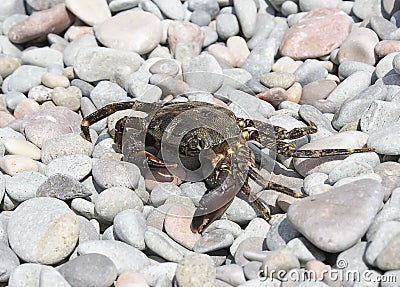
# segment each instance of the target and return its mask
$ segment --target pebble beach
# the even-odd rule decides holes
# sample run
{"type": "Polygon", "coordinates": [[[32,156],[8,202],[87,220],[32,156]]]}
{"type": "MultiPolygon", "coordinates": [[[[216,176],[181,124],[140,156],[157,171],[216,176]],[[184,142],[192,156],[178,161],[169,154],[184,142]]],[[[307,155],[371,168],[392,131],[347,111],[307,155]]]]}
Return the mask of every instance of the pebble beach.
{"type": "MultiPolygon", "coordinates": [[[[0,0],[0,287],[323,287],[400,287],[400,0],[390,0],[36,0],[0,0]],[[268,222],[246,196],[238,194],[222,216],[210,224],[202,234],[191,232],[190,225],[193,215],[207,189],[203,181],[157,182],[133,163],[123,161],[124,156],[113,140],[116,122],[125,116],[134,116],[135,110],[119,111],[89,126],[92,143],[83,138],[80,125],[82,118],[109,104],[134,100],[148,103],[202,101],[230,109],[238,117],[250,118],[290,130],[314,123],[319,131],[292,141],[299,148],[309,150],[374,148],[374,152],[315,158],[288,158],[281,155],[272,156],[260,173],[268,179],[307,195],[299,200],[273,190],[262,190],[254,181],[248,183],[270,210],[272,217],[268,222]]],[[[256,155],[272,153],[254,146],[256,155]]]]}

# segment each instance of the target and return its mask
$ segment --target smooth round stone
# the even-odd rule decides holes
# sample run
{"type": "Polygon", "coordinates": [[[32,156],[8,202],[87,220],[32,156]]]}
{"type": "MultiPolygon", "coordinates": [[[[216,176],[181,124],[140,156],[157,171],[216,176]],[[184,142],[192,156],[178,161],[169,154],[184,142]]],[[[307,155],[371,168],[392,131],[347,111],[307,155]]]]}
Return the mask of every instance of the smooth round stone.
{"type": "Polygon", "coordinates": [[[368,72],[371,76],[375,71],[375,67],[371,65],[365,63],[354,61],[345,61],[339,64],[338,76],[342,78],[346,78],[355,73],[359,71],[361,71],[368,72]]]}
{"type": "Polygon", "coordinates": [[[38,172],[30,171],[24,171],[6,179],[6,191],[9,196],[16,201],[21,202],[27,200],[36,196],[36,192],[42,183],[48,178],[42,174],[38,172]]]}
{"type": "Polygon", "coordinates": [[[8,108],[12,110],[15,110],[16,106],[22,101],[26,99],[26,97],[23,93],[19,92],[9,92],[5,94],[5,102],[8,108]]]}
{"type": "Polygon", "coordinates": [[[126,287],[133,286],[147,287],[150,285],[148,285],[146,280],[143,275],[137,272],[127,271],[119,275],[117,280],[115,283],[115,287],[126,287]]]}
{"type": "Polygon", "coordinates": [[[118,213],[114,218],[113,223],[114,223],[113,227],[114,235],[120,240],[140,250],[144,250],[145,246],[144,237],[146,229],[146,221],[144,215],[139,211],[135,209],[128,209],[118,213]]]}
{"type": "Polygon", "coordinates": [[[321,8],[336,8],[338,5],[340,1],[336,0],[332,1],[328,0],[318,1],[314,1],[300,0],[299,2],[299,6],[301,10],[301,11],[308,12],[314,9],[321,8]]]}
{"type": "Polygon", "coordinates": [[[46,10],[40,11],[31,15],[25,20],[15,25],[9,30],[8,35],[9,39],[13,42],[19,44],[28,42],[34,40],[38,42],[43,41],[47,39],[47,35],[51,33],[58,34],[60,33],[70,26],[74,20],[74,16],[67,10],[64,4],[60,4],[46,10]]]}
{"type": "Polygon", "coordinates": [[[80,134],[74,133],[75,134],[70,133],[70,134],[61,135],[50,139],[45,142],[42,148],[41,159],[43,163],[47,164],[53,160],[60,157],[70,155],[79,154],[88,156],[92,154],[93,148],[92,144],[81,137],[80,134]]]}
{"type": "Polygon", "coordinates": [[[376,266],[382,270],[398,270],[400,265],[398,258],[394,255],[399,253],[400,247],[400,241],[398,236],[393,238],[392,238],[387,245],[383,250],[378,256],[376,260],[376,266]]]}
{"type": "Polygon", "coordinates": [[[352,12],[354,13],[354,15],[361,19],[365,19],[370,16],[375,15],[381,15],[381,1],[373,0],[374,1],[364,0],[357,0],[353,2],[355,3],[354,4],[352,12]]]}
{"type": "Polygon", "coordinates": [[[321,80],[319,81],[315,81],[308,84],[303,87],[302,94],[300,101],[300,104],[307,104],[312,105],[317,101],[322,99],[326,99],[329,95],[337,86],[338,85],[334,82],[336,81],[328,80],[321,80]]]}
{"type": "Polygon", "coordinates": [[[396,123],[386,125],[386,126],[370,133],[367,144],[371,147],[375,148],[376,152],[381,154],[396,155],[400,155],[400,150],[398,145],[399,133],[400,124],[396,123]]]}
{"type": "Polygon", "coordinates": [[[122,69],[126,69],[132,72],[136,71],[140,67],[144,60],[137,53],[130,51],[125,51],[102,47],[90,47],[85,49],[80,49],[75,58],[74,65],[74,71],[81,80],[92,82],[102,80],[108,80],[113,78],[116,72],[122,69]]]}
{"type": "Polygon", "coordinates": [[[300,263],[298,259],[290,250],[286,249],[277,250],[271,251],[267,253],[265,258],[262,263],[261,269],[263,270],[265,275],[271,277],[276,277],[278,274],[273,274],[271,270],[283,270],[287,272],[293,269],[300,268],[300,263]]]}
{"type": "MultiPolygon", "coordinates": [[[[308,150],[331,149],[329,148],[338,149],[343,148],[348,149],[361,148],[367,143],[368,135],[364,133],[357,131],[346,131],[334,135],[319,139],[313,141],[305,145],[300,148],[302,150],[308,150]]],[[[345,156],[331,156],[333,157],[311,158],[307,159],[295,158],[293,162],[295,168],[301,175],[305,176],[315,172],[320,172],[329,173],[332,168],[338,164],[345,156]]]]}
{"type": "Polygon", "coordinates": [[[312,82],[317,81],[324,79],[327,75],[328,73],[320,61],[314,60],[306,60],[294,73],[296,81],[297,82],[298,82],[303,86],[304,86],[312,82]]]}
{"type": "Polygon", "coordinates": [[[24,14],[25,12],[25,10],[24,3],[20,1],[3,1],[0,5],[0,21],[3,21],[8,17],[14,14],[24,14]]]}
{"type": "Polygon", "coordinates": [[[400,118],[400,103],[375,100],[370,106],[363,114],[360,120],[360,126],[362,131],[368,133],[381,129],[387,125],[395,121],[400,118]]]}
{"type": "Polygon", "coordinates": [[[282,56],[287,56],[293,59],[301,59],[316,58],[327,55],[332,51],[340,46],[349,34],[352,23],[352,19],[343,12],[335,8],[319,8],[309,13],[290,28],[283,38],[280,50],[282,56]]]}
{"type": "Polygon", "coordinates": [[[9,221],[8,226],[9,241],[11,247],[21,259],[27,262],[35,262],[43,264],[54,264],[66,258],[72,251],[75,247],[79,234],[79,224],[76,216],[68,207],[65,203],[57,199],[51,198],[32,198],[22,203],[16,208],[9,221]],[[44,239],[47,244],[42,244],[44,239]]]}
{"type": "Polygon", "coordinates": [[[137,249],[125,243],[119,241],[113,240],[94,240],[92,241],[88,241],[81,244],[77,247],[77,253],[82,256],[91,254],[96,253],[103,255],[109,258],[114,264],[119,275],[125,271],[138,271],[150,264],[149,260],[144,253],[137,249]]]}
{"type": "Polygon", "coordinates": [[[307,264],[309,262],[317,259],[323,261],[327,260],[326,259],[325,253],[320,250],[311,244],[308,240],[303,237],[299,237],[292,240],[288,242],[287,246],[295,256],[297,256],[302,266],[307,264]]]}
{"type": "Polygon", "coordinates": [[[30,158],[26,157],[27,156],[15,155],[6,155],[0,158],[0,168],[7,174],[13,176],[17,174],[18,173],[25,171],[37,171],[39,170],[38,163],[30,158]]]}
{"type": "Polygon", "coordinates": [[[232,14],[221,14],[217,16],[216,21],[216,30],[220,38],[224,40],[230,38],[228,37],[234,36],[238,34],[240,30],[239,23],[236,16],[232,14]]]}
{"type": "Polygon", "coordinates": [[[400,74],[400,56],[398,55],[396,55],[393,59],[393,67],[394,71],[398,74],[400,74]]]}
{"type": "Polygon", "coordinates": [[[232,203],[224,213],[225,219],[226,219],[230,220],[239,224],[245,224],[256,217],[256,213],[254,209],[244,200],[239,198],[240,197],[235,197],[232,203]]]}
{"type": "Polygon", "coordinates": [[[28,65],[24,65],[17,68],[8,78],[8,91],[17,91],[22,93],[26,93],[32,88],[36,86],[41,84],[41,77],[46,71],[44,68],[35,66],[28,65]]]}
{"type": "Polygon", "coordinates": [[[234,239],[233,235],[227,230],[223,229],[216,229],[202,235],[202,237],[196,241],[195,245],[193,246],[193,250],[198,253],[206,253],[208,252],[230,247],[233,243],[234,239]]]}
{"type": "Polygon", "coordinates": [[[51,93],[51,98],[52,100],[56,106],[63,106],[73,111],[78,111],[80,107],[81,103],[82,94],[78,87],[69,87],[65,89],[66,88],[60,87],[56,87],[51,93]]]}
{"type": "Polygon", "coordinates": [[[145,233],[145,241],[147,248],[154,252],[154,253],[167,260],[167,261],[178,262],[183,259],[185,255],[191,254],[191,252],[176,242],[172,239],[165,233],[158,229],[148,226],[148,227],[145,233]]]}
{"type": "Polygon", "coordinates": [[[174,184],[166,182],[167,183],[160,183],[155,186],[152,190],[151,194],[150,195],[150,199],[153,205],[156,207],[160,206],[165,203],[166,200],[170,197],[175,195],[179,195],[181,194],[181,190],[174,184]]]}
{"type": "Polygon", "coordinates": [[[394,59],[396,55],[400,54],[400,53],[395,52],[388,55],[381,59],[377,65],[376,64],[375,74],[378,78],[382,78],[386,75],[392,71],[393,67],[393,59],[394,59]]]}
{"type": "Polygon", "coordinates": [[[2,270],[2,273],[0,277],[0,282],[7,282],[13,270],[15,270],[20,263],[18,258],[12,249],[11,249],[4,243],[0,241],[0,256],[2,260],[0,264],[0,270],[2,270]]]}
{"type": "Polygon", "coordinates": [[[182,259],[179,263],[176,269],[176,280],[180,287],[208,287],[215,286],[216,276],[216,270],[214,266],[213,261],[210,256],[202,254],[194,254],[186,256],[183,260],[182,259]],[[197,274],[194,278],[193,274],[197,274]]]}
{"type": "Polygon", "coordinates": [[[141,272],[150,286],[172,286],[171,283],[174,277],[176,271],[177,263],[171,262],[164,262],[156,265],[148,266],[144,268],[142,272],[141,272]]]}
{"type": "Polygon", "coordinates": [[[22,264],[17,266],[12,272],[9,279],[8,284],[10,286],[17,286],[21,284],[27,286],[33,286],[37,285],[40,279],[40,272],[41,274],[43,268],[45,268],[44,266],[40,264],[30,263],[24,263],[22,264]]]}
{"type": "Polygon", "coordinates": [[[328,175],[324,173],[320,173],[316,172],[306,176],[303,182],[303,188],[305,193],[309,195],[312,195],[325,192],[326,191],[330,191],[331,187],[324,183],[328,181],[328,175]]]}
{"type": "Polygon", "coordinates": [[[204,54],[196,57],[192,59],[186,72],[184,75],[184,79],[191,87],[200,91],[204,91],[212,93],[219,89],[223,83],[223,79],[222,70],[220,66],[214,57],[210,55],[204,54]]]}
{"type": "Polygon", "coordinates": [[[62,75],[59,75],[51,73],[47,73],[42,76],[42,82],[46,87],[51,88],[61,87],[65,88],[69,87],[70,83],[68,78],[62,75]]]}
{"type": "Polygon", "coordinates": [[[95,36],[91,34],[84,34],[79,37],[73,41],[69,43],[68,44],[63,51],[63,55],[64,61],[66,66],[73,66],[74,64],[74,60],[80,49],[90,47],[97,47],[98,45],[95,36]]]}
{"type": "Polygon", "coordinates": [[[87,24],[93,26],[97,24],[102,23],[111,17],[111,12],[105,0],[95,0],[88,3],[83,2],[78,0],[65,0],[65,4],[68,9],[81,20],[87,24]],[[97,13],[93,13],[94,10],[97,13]]]}
{"type": "Polygon", "coordinates": [[[367,163],[361,161],[346,159],[332,169],[329,174],[329,184],[333,184],[340,180],[344,178],[350,177],[361,176],[359,175],[369,174],[374,172],[373,167],[367,163]]]}
{"type": "Polygon", "coordinates": [[[2,55],[1,57],[0,55],[0,76],[3,78],[5,78],[14,72],[21,64],[19,59],[11,56],[6,55],[2,55]]]}
{"type": "Polygon", "coordinates": [[[154,2],[165,16],[170,19],[177,20],[184,20],[185,14],[185,10],[181,2],[182,1],[176,0],[168,1],[168,3],[162,0],[156,0],[152,1],[154,2]]]}
{"type": "Polygon", "coordinates": [[[283,2],[281,7],[281,11],[284,16],[287,16],[298,13],[299,8],[295,2],[290,1],[287,1],[283,2]]]}
{"type": "Polygon", "coordinates": [[[15,120],[15,117],[9,113],[4,111],[0,111],[0,128],[2,128],[6,126],[15,120]]]}
{"type": "Polygon", "coordinates": [[[265,238],[261,237],[249,237],[242,240],[237,247],[237,249],[234,255],[235,263],[241,266],[244,266],[250,262],[249,259],[243,254],[256,253],[261,253],[264,248],[265,250],[265,238]]]}
{"type": "Polygon", "coordinates": [[[202,10],[196,10],[191,14],[190,18],[190,22],[197,25],[201,27],[203,26],[207,26],[210,22],[211,20],[211,16],[206,11],[202,10]]]}
{"type": "Polygon", "coordinates": [[[130,188],[136,188],[140,177],[140,172],[139,168],[135,165],[130,163],[109,159],[103,158],[105,159],[99,159],[93,162],[93,166],[92,173],[94,179],[99,186],[103,188],[108,188],[118,186],[130,188]]]}
{"type": "Polygon", "coordinates": [[[153,74],[164,74],[172,76],[176,76],[179,72],[180,68],[178,63],[176,61],[168,59],[162,59],[150,66],[149,71],[153,74]]]}
{"type": "Polygon", "coordinates": [[[200,30],[202,33],[204,38],[203,40],[202,47],[206,47],[218,41],[218,33],[213,29],[207,26],[204,26],[200,28],[200,30]]]}
{"type": "Polygon", "coordinates": [[[65,279],[73,286],[81,287],[92,286],[106,287],[112,285],[118,274],[116,267],[112,260],[104,255],[100,254],[92,253],[94,254],[87,254],[79,256],[60,266],[58,270],[65,279]]]}
{"type": "Polygon", "coordinates": [[[105,106],[106,105],[115,102],[119,102],[123,101],[127,99],[127,92],[122,88],[118,85],[109,81],[100,81],[92,91],[90,95],[90,98],[98,109],[105,106]]]}
{"type": "Polygon", "coordinates": [[[378,57],[383,57],[391,53],[398,52],[400,52],[400,41],[396,40],[383,40],[376,44],[374,50],[378,57]]]}
{"type": "MultiPolygon", "coordinates": [[[[94,88],[92,85],[82,80],[79,79],[75,79],[71,81],[71,86],[75,86],[76,87],[81,91],[83,96],[88,97],[89,97],[91,92],[94,88]]],[[[86,113],[85,115],[87,115],[86,113]]]]}
{"type": "Polygon", "coordinates": [[[217,229],[223,229],[228,230],[236,239],[242,232],[242,230],[239,225],[231,221],[227,220],[216,220],[206,227],[205,232],[210,232],[217,229]]]}
{"type": "Polygon", "coordinates": [[[342,44],[339,50],[337,57],[339,64],[347,60],[361,62],[366,63],[371,65],[375,65],[376,61],[376,56],[374,50],[375,45],[379,42],[378,36],[371,29],[360,27],[354,27],[350,33],[347,38],[342,44]],[[354,49],[358,49],[356,53],[354,49]]]}
{"type": "Polygon", "coordinates": [[[226,265],[218,266],[216,269],[216,278],[233,286],[237,286],[241,284],[246,282],[242,267],[236,264],[228,264],[230,265],[226,265]]]}
{"type": "Polygon", "coordinates": [[[69,176],[60,174],[57,174],[50,176],[45,180],[42,183],[36,190],[36,197],[53,197],[62,200],[68,200],[80,197],[87,197],[92,194],[90,190],[78,181],[69,176]]]}
{"type": "Polygon", "coordinates": [[[278,59],[277,60],[273,65],[272,67],[272,71],[277,72],[283,72],[294,73],[297,69],[302,63],[301,61],[296,61],[289,57],[285,56],[278,59]]]}
{"type": "Polygon", "coordinates": [[[255,34],[256,26],[257,12],[257,8],[255,2],[250,2],[243,0],[234,0],[233,3],[237,17],[238,19],[243,33],[246,38],[250,38],[255,34]]]}
{"type": "Polygon", "coordinates": [[[100,218],[109,222],[112,222],[115,216],[120,212],[127,209],[136,209],[140,211],[143,209],[143,203],[134,191],[128,188],[124,187],[111,187],[101,192],[94,202],[95,206],[95,212],[100,218]]]}
{"type": "Polygon", "coordinates": [[[30,158],[35,160],[39,160],[41,157],[41,153],[40,149],[31,143],[25,140],[21,139],[9,138],[4,141],[4,145],[8,154],[15,155],[19,155],[26,156],[30,158]]]}
{"type": "Polygon", "coordinates": [[[62,53],[54,49],[47,47],[43,47],[45,48],[37,48],[26,50],[23,52],[21,56],[22,64],[35,66],[47,68],[46,67],[52,64],[55,64],[63,66],[63,57],[62,53]]]}
{"type": "Polygon", "coordinates": [[[188,249],[192,250],[195,243],[201,236],[200,234],[191,232],[190,226],[193,216],[193,212],[185,206],[181,205],[174,205],[169,208],[165,217],[164,227],[168,235],[177,242],[188,249]]]}
{"type": "Polygon", "coordinates": [[[228,48],[225,46],[217,44],[212,44],[207,48],[208,52],[212,55],[217,59],[223,63],[225,63],[231,66],[236,66],[236,61],[235,59],[228,48]]]}
{"type": "Polygon", "coordinates": [[[238,36],[233,36],[229,38],[228,37],[227,43],[226,41],[227,47],[230,52],[234,57],[236,61],[236,65],[234,66],[241,67],[249,55],[250,53],[249,49],[247,46],[246,42],[242,37],[238,36]]]}
{"type": "Polygon", "coordinates": [[[85,155],[77,154],[72,155],[67,155],[60,157],[56,158],[49,162],[45,169],[45,174],[48,176],[52,176],[56,174],[61,174],[69,176],[74,179],[79,181],[86,177],[90,172],[92,168],[92,160],[89,156],[85,155]]]}
{"type": "Polygon", "coordinates": [[[396,30],[397,28],[391,21],[387,20],[381,16],[372,16],[369,21],[370,23],[371,29],[377,34],[379,38],[384,40],[390,38],[390,34],[396,30]]]}
{"type": "Polygon", "coordinates": [[[274,87],[262,93],[256,95],[256,97],[271,104],[272,106],[277,107],[283,102],[288,100],[288,96],[286,91],[282,88],[278,87],[274,87]]]}
{"type": "Polygon", "coordinates": [[[320,249],[327,252],[339,252],[347,249],[352,246],[364,235],[381,206],[384,194],[382,185],[376,180],[361,180],[332,189],[330,192],[309,197],[299,201],[290,206],[288,213],[288,218],[291,224],[298,230],[311,242],[320,249]],[[324,229],[314,228],[322,224],[325,228],[324,229]],[[334,218],[330,214],[335,214],[334,218]]]}
{"type": "Polygon", "coordinates": [[[220,12],[220,8],[217,0],[191,0],[189,1],[188,2],[188,9],[192,11],[201,10],[202,10],[206,12],[213,17],[214,17],[220,12]]]}
{"type": "Polygon", "coordinates": [[[151,51],[160,43],[162,34],[162,28],[161,21],[155,16],[149,12],[135,11],[129,11],[122,13],[120,13],[94,27],[96,37],[101,43],[107,47],[116,49],[133,51],[139,54],[145,54],[151,51]]]}
{"type": "Polygon", "coordinates": [[[286,247],[287,243],[295,238],[297,238],[301,235],[289,222],[286,215],[279,217],[273,221],[270,229],[266,231],[266,244],[269,250],[278,250],[286,247]]]}
{"type": "Polygon", "coordinates": [[[294,82],[295,81],[295,77],[292,73],[280,72],[272,72],[270,73],[262,74],[260,77],[260,82],[264,85],[269,88],[278,87],[280,87],[284,89],[288,89],[294,82]]]}
{"type": "Polygon", "coordinates": [[[21,127],[24,132],[27,139],[28,140],[40,148],[46,140],[65,134],[73,132],[80,132],[80,127],[81,117],[74,112],[64,107],[53,107],[46,109],[40,110],[36,113],[25,116],[21,127]]]}
{"type": "Polygon", "coordinates": [[[35,101],[31,99],[23,99],[23,100],[19,102],[14,111],[14,116],[16,119],[20,119],[24,117],[25,115],[32,114],[39,110],[40,109],[39,104],[35,101]]]}
{"type": "Polygon", "coordinates": [[[42,103],[51,99],[51,93],[52,89],[46,87],[41,85],[38,85],[38,86],[31,88],[28,93],[28,98],[32,99],[39,103],[42,103]]]}

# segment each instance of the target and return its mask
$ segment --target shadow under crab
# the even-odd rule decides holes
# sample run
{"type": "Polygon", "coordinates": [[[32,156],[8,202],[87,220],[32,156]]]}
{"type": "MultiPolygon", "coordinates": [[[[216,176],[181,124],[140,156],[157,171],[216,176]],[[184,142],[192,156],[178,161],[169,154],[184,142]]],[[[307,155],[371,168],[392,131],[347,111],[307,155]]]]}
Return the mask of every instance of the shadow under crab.
{"type": "Polygon", "coordinates": [[[269,208],[253,193],[248,183],[249,176],[264,189],[271,189],[298,198],[304,197],[304,195],[284,186],[266,179],[259,173],[253,152],[246,143],[254,140],[264,147],[276,149],[276,153],[289,157],[319,158],[324,156],[343,155],[374,151],[370,148],[347,149],[297,150],[295,146],[288,141],[318,132],[316,126],[311,122],[309,126],[298,128],[288,131],[282,127],[270,125],[264,122],[236,117],[232,111],[218,106],[203,102],[167,103],[145,103],[136,101],[109,104],[89,115],[82,120],[81,129],[86,140],[91,141],[89,130],[90,125],[118,111],[130,109],[148,114],[143,118],[125,116],[115,124],[114,142],[122,151],[125,161],[134,163],[140,167],[142,172],[151,171],[155,177],[160,175],[171,179],[176,175],[188,181],[195,181],[204,180],[209,189],[201,199],[198,207],[195,212],[191,225],[192,231],[201,233],[211,222],[223,214],[240,191],[244,192],[259,209],[266,219],[270,218],[269,208]]]}

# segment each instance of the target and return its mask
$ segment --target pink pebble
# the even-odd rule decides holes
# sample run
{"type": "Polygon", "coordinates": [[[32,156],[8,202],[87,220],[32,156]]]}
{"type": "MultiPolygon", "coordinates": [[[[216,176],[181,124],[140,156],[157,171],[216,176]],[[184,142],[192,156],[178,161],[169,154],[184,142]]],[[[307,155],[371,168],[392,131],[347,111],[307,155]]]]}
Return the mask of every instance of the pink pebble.
{"type": "Polygon", "coordinates": [[[149,287],[149,286],[145,278],[140,273],[132,271],[126,271],[122,273],[121,273],[115,283],[115,287],[149,287]]]}
{"type": "Polygon", "coordinates": [[[322,262],[318,260],[312,260],[307,262],[305,268],[308,271],[312,271],[307,273],[307,274],[309,277],[309,279],[315,280],[315,279],[319,280],[323,280],[324,274],[328,269],[328,266],[326,265],[322,262]]]}
{"type": "Polygon", "coordinates": [[[2,128],[6,126],[10,123],[15,120],[15,117],[9,113],[4,111],[0,111],[0,128],[2,128]]]}
{"type": "Polygon", "coordinates": [[[19,119],[28,114],[31,114],[39,110],[40,107],[38,103],[35,101],[31,99],[28,98],[23,100],[15,107],[14,114],[15,118],[19,119]]]}

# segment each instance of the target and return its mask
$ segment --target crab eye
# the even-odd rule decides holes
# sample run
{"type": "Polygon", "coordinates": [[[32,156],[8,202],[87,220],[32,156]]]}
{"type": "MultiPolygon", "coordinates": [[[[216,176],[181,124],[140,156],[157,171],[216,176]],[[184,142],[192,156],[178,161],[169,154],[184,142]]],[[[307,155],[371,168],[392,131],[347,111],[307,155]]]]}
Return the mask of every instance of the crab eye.
{"type": "Polygon", "coordinates": [[[202,150],[204,147],[204,141],[196,137],[191,139],[190,138],[188,145],[189,148],[193,150],[202,150]]]}

